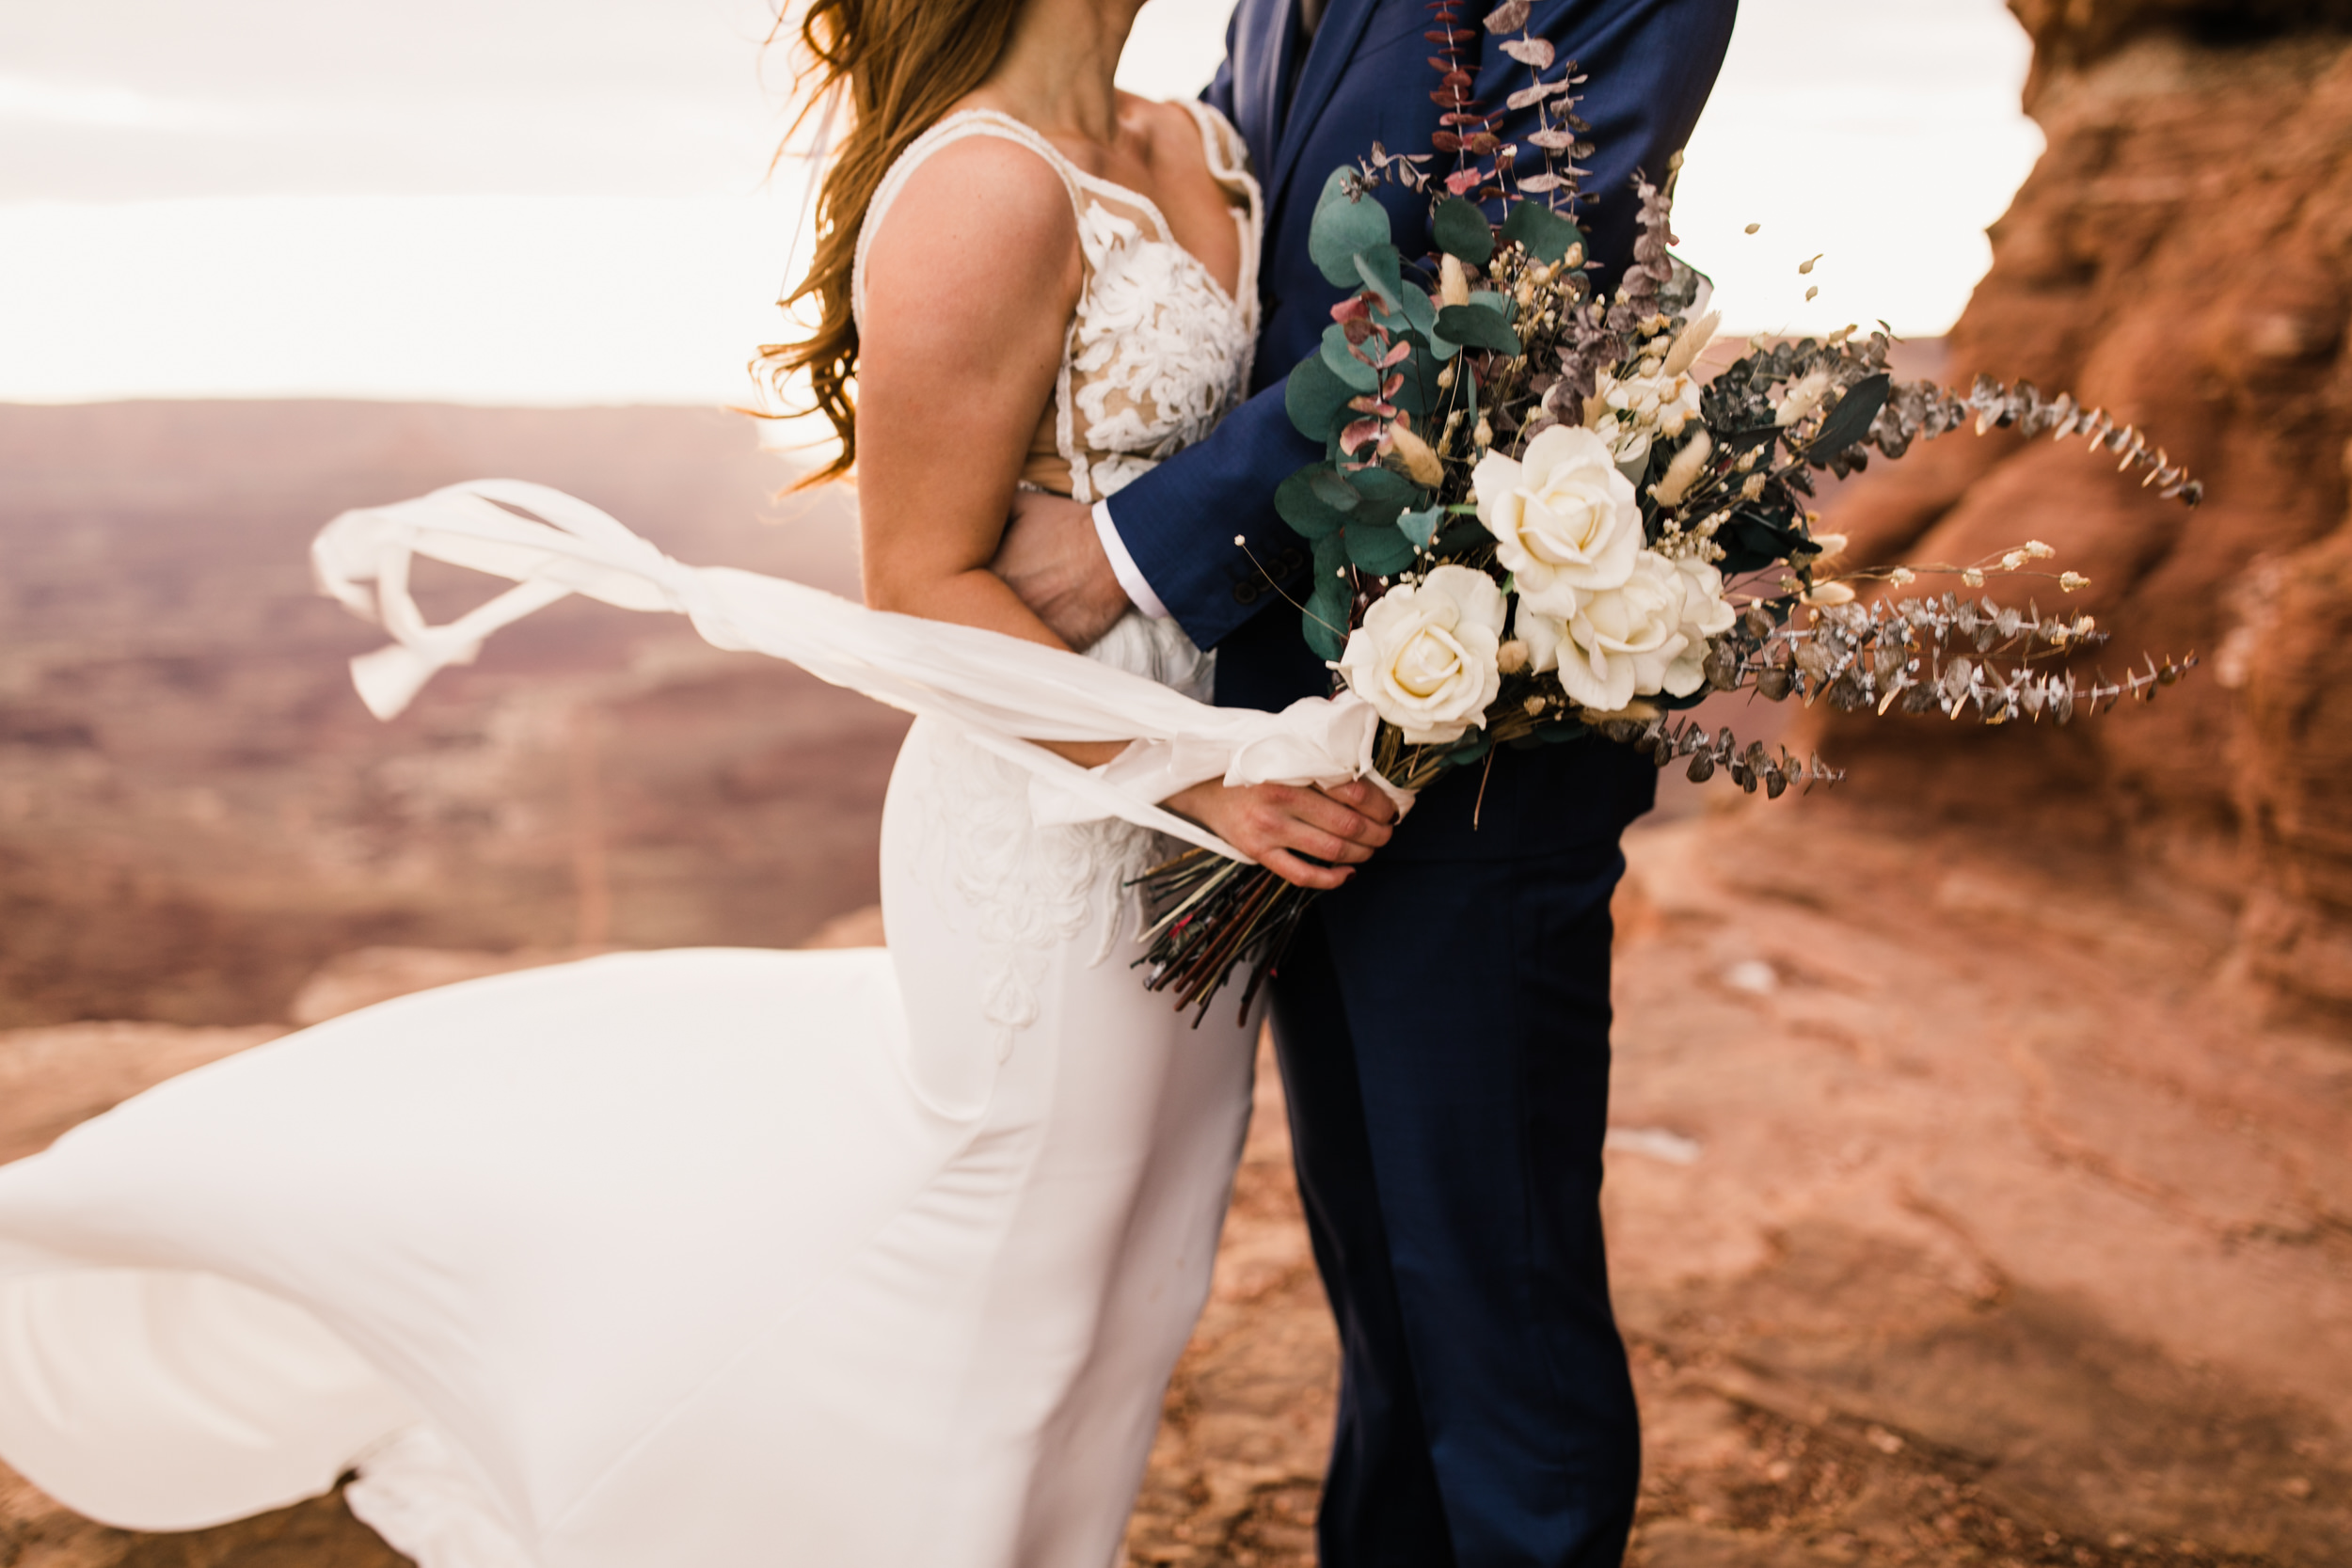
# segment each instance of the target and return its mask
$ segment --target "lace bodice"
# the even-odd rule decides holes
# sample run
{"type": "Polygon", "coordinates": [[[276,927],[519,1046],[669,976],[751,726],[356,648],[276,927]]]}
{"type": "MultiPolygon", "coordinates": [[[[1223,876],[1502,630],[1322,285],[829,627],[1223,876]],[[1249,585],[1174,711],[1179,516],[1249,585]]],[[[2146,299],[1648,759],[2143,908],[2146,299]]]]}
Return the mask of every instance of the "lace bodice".
{"type": "MultiPolygon", "coordinates": [[[[1200,260],[1177,243],[1161,209],[1142,194],[1086,173],[1026,124],[990,110],[951,115],[912,144],[886,173],[863,219],[852,277],[852,306],[863,325],[866,258],[897,198],[917,166],[941,149],[967,136],[991,135],[1026,146],[1059,174],[1073,200],[1082,255],[1082,287],[1065,339],[1055,390],[1024,463],[1022,484],[1090,502],[1110,495],[1211,430],[1246,394],[1257,325],[1257,268],[1263,210],[1239,134],[1216,111],[1191,103],[1211,173],[1227,195],[1242,243],[1237,288],[1229,294],[1200,260]]],[[[930,759],[904,785],[894,780],[893,800],[925,802],[904,815],[925,819],[939,857],[926,878],[941,906],[971,920],[980,947],[978,1006],[1002,1057],[1038,1016],[1053,957],[1092,921],[1099,932],[1088,958],[1101,964],[1122,931],[1123,884],[1169,851],[1158,835],[1122,821],[1041,827],[1033,820],[1029,775],[949,728],[919,724],[900,760],[930,759]]],[[[1086,656],[1208,701],[1215,659],[1196,647],[1176,622],[1130,611],[1086,656]]]]}
{"type": "Polygon", "coordinates": [[[1230,199],[1242,242],[1237,289],[1229,294],[1202,261],[1177,243],[1163,213],[1148,197],[1083,171],[1035,130],[999,112],[973,109],[949,116],[906,149],[879,185],[861,227],[852,280],[852,309],[864,320],[866,260],[894,201],[916,167],[938,150],[968,136],[988,135],[1021,143],[1055,167],[1069,190],[1076,215],[1083,261],[1083,286],[1065,341],[1057,388],[1024,469],[1025,483],[1090,502],[1116,492],[1152,466],[1205,435],[1246,393],[1257,325],[1257,262],[1263,221],[1262,198],[1238,132],[1216,111],[1195,102],[1186,105],[1200,126],[1209,169],[1230,199]]]}

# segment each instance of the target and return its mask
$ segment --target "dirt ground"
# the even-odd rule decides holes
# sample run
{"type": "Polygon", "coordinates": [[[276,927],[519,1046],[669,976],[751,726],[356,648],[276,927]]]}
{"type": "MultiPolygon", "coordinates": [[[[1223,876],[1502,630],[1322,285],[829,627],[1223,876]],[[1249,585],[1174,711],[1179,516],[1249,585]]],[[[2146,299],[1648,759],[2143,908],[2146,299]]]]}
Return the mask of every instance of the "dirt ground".
{"type": "MultiPolygon", "coordinates": [[[[1827,1564],[2342,1565],[2352,1553],[2352,1049],[2334,1022],[2271,1019],[2231,970],[2228,915],[2107,858],[1915,830],[1814,800],[1708,811],[1635,831],[1619,910],[1617,1050],[1607,1206],[1618,1300],[1645,1414],[1646,1470],[1634,1568],[1808,1568],[1827,1564]]],[[[1137,1567],[1304,1568],[1331,1408],[1335,1351],[1290,1178],[1279,1085],[1268,1066],[1208,1309],[1178,1374],[1128,1546],[1137,1567]]],[[[0,1475],[0,1568],[388,1568],[397,1561],[331,1499],[196,1536],[132,1536],[86,1524],[0,1475]]],[[[144,1082],[275,1032],[88,1024],[0,1036],[0,1153],[23,1153],[144,1082]]],[[[328,978],[395,985],[381,957],[328,978]]]]}
{"type": "MultiPolygon", "coordinates": [[[[1634,832],[1619,910],[1617,1061],[1606,1202],[1618,1300],[1645,1416],[1645,1476],[1634,1568],[1810,1568],[1816,1564],[2343,1564],[2352,1553],[2352,1049],[2333,1028],[2268,1021],[2226,968],[2227,915],[2089,857],[1907,832],[1814,802],[1742,805],[1634,832]]],[[[1312,1561],[1311,1521],[1337,1360],[1288,1171],[1277,1083],[1268,1065],[1211,1305],[1178,1376],[1129,1547],[1133,1564],[1302,1568],[1312,1561]]]]}

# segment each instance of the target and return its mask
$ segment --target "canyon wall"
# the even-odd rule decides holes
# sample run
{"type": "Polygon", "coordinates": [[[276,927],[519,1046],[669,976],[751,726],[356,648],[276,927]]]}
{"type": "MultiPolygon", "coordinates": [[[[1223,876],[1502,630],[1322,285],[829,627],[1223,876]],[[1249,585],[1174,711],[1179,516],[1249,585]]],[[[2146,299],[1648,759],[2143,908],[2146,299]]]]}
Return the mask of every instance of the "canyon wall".
{"type": "Polygon", "coordinates": [[[1943,816],[2105,844],[2238,909],[2236,972],[2324,1016],[2352,1009],[2352,532],[2345,512],[2352,454],[2352,357],[2344,351],[2352,279],[2352,5],[2344,0],[2010,0],[2037,48],[2026,105],[2048,135],[2048,150],[1992,233],[1995,262],[1951,335],[1948,380],[1963,387],[1979,372],[2074,393],[2146,430],[2206,482],[2206,503],[2193,513],[2137,489],[2076,444],[1953,435],[1849,488],[1835,515],[1861,561],[1965,561],[2038,537],[2094,581],[2079,601],[2114,638],[2099,657],[2112,673],[2142,654],[2200,656],[2203,668],[2153,707],[2061,729],[1973,732],[1941,721],[1821,716],[1811,726],[1863,800],[1925,801],[1943,816]]]}

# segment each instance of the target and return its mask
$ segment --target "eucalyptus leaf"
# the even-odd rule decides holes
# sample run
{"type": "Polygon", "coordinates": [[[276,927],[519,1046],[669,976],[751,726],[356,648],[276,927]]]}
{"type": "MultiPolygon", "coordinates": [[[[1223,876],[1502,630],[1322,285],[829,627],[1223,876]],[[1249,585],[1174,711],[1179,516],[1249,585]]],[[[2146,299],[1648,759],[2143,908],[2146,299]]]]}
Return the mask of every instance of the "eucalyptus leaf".
{"type": "Polygon", "coordinates": [[[1300,626],[1306,642],[1325,661],[1337,661],[1343,655],[1353,594],[1349,585],[1336,575],[1337,567],[1322,572],[1315,586],[1304,604],[1300,626]]]}
{"type": "Polygon", "coordinates": [[[1379,385],[1381,375],[1375,369],[1352,354],[1343,326],[1335,323],[1326,328],[1322,340],[1321,359],[1335,374],[1359,393],[1374,392],[1379,385]]]}
{"type": "Polygon", "coordinates": [[[1457,195],[1439,202],[1432,217],[1431,234],[1439,249],[1471,265],[1483,267],[1490,261],[1494,247],[1493,230],[1482,209],[1457,195]]]}
{"type": "Polygon", "coordinates": [[[1359,283],[1353,259],[1358,251],[1388,244],[1391,235],[1390,219],[1385,208],[1370,195],[1350,195],[1354,170],[1343,165],[1328,176],[1311,217],[1309,238],[1310,255],[1328,282],[1346,289],[1359,283]]]}
{"type": "Polygon", "coordinates": [[[1416,334],[1407,334],[1415,351],[1395,368],[1402,379],[1389,399],[1394,405],[1413,415],[1417,420],[1430,413],[1441,401],[1442,391],[1438,385],[1440,364],[1431,348],[1416,334]]]}
{"type": "Polygon", "coordinates": [[[1891,377],[1885,372],[1879,372],[1855,383],[1825,418],[1820,430],[1808,450],[1808,454],[1824,461],[1852,447],[1867,436],[1880,410],[1884,406],[1891,389],[1891,377]]]}
{"type": "Polygon", "coordinates": [[[1391,469],[1373,467],[1355,470],[1344,476],[1346,481],[1362,498],[1368,513],[1380,515],[1385,519],[1392,519],[1396,512],[1419,499],[1420,492],[1409,481],[1391,469]]]}
{"type": "Polygon", "coordinates": [[[1502,238],[1518,243],[1544,263],[1558,263],[1572,246],[1584,243],[1584,235],[1576,224],[1534,202],[1522,201],[1511,206],[1502,229],[1502,238]]]}
{"type": "Polygon", "coordinates": [[[1463,345],[1513,356],[1522,352],[1519,340],[1499,310],[1480,305],[1448,306],[1438,312],[1438,330],[1445,337],[1463,345]]]}
{"type": "Polygon", "coordinates": [[[1451,766],[1464,766],[1480,761],[1493,749],[1494,742],[1491,737],[1482,734],[1446,754],[1445,761],[1451,766]]]}
{"type": "Polygon", "coordinates": [[[1417,333],[1427,342],[1431,354],[1440,362],[1451,359],[1458,350],[1459,345],[1443,339],[1436,330],[1437,308],[1421,289],[1408,287],[1404,292],[1401,310],[1395,311],[1375,309],[1375,321],[1392,334],[1417,333]]]}
{"type": "Polygon", "coordinates": [[[1347,402],[1358,393],[1325,363],[1319,351],[1303,361],[1290,373],[1285,388],[1284,405],[1294,426],[1311,439],[1320,443],[1329,440],[1341,417],[1347,412],[1347,402]]]}
{"type": "Polygon", "coordinates": [[[1406,291],[1401,278],[1401,254],[1392,244],[1383,243],[1357,250],[1350,259],[1358,283],[1373,290],[1387,309],[1393,311],[1403,310],[1406,291]]]}
{"type": "MultiPolygon", "coordinates": [[[[1346,520],[1345,512],[1332,508],[1317,492],[1312,480],[1330,471],[1322,464],[1311,464],[1288,476],[1278,486],[1273,499],[1277,512],[1293,531],[1309,540],[1319,540],[1340,530],[1346,520]]],[[[1354,491],[1349,491],[1351,509],[1354,503],[1354,491]]]]}
{"type": "Polygon", "coordinates": [[[1344,476],[1325,465],[1314,465],[1310,482],[1317,498],[1328,508],[1342,514],[1352,513],[1361,504],[1362,495],[1344,476]]]}
{"type": "Polygon", "coordinates": [[[1417,549],[1427,547],[1444,513],[1443,508],[1433,506],[1420,510],[1408,510],[1401,513],[1397,520],[1398,528],[1417,549]]]}
{"type": "Polygon", "coordinates": [[[1378,576],[1389,576],[1402,571],[1411,564],[1414,555],[1414,546],[1394,525],[1375,524],[1368,520],[1353,521],[1345,531],[1349,558],[1361,569],[1378,576]]]}
{"type": "Polygon", "coordinates": [[[1349,563],[1343,532],[1335,531],[1315,542],[1312,547],[1313,578],[1306,601],[1302,628],[1311,646],[1326,660],[1338,659],[1344,643],[1354,601],[1354,586],[1344,573],[1349,563]]]}

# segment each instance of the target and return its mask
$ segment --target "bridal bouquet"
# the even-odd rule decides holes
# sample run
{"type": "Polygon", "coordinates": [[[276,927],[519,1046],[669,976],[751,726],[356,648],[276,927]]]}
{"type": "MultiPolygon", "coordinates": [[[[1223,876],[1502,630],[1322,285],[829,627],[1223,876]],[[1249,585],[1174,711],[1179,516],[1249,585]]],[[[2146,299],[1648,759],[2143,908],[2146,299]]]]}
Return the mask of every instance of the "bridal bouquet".
{"type": "MultiPolygon", "coordinates": [[[[1636,180],[1640,227],[1631,267],[1612,293],[1597,289],[1573,213],[1588,128],[1575,114],[1580,75],[1526,28],[1529,0],[1509,0],[1484,22],[1529,77],[1505,107],[1534,111],[1530,159],[1495,134],[1502,117],[1472,101],[1456,0],[1432,6],[1441,124],[1431,152],[1396,155],[1380,147],[1329,175],[1311,219],[1310,252],[1329,281],[1352,291],[1286,387],[1289,418],[1326,452],[1279,485],[1275,508],[1312,546],[1312,588],[1301,608],[1304,638],[1381,718],[1375,762],[1391,782],[1415,791],[1454,768],[1491,765],[1492,752],[1599,736],[1772,797],[1836,778],[1820,762],[1707,730],[1679,714],[1716,691],[2005,721],[2069,719],[2177,681],[2194,659],[2085,680],[2059,657],[2105,641],[2091,621],[1977,596],[1994,576],[2042,578],[2062,596],[2088,585],[2032,540],[1978,562],[1836,572],[1842,538],[1814,531],[1814,472],[1845,476],[1965,423],[2085,438],[2167,496],[2195,506],[2202,490],[2140,433],[2073,400],[1980,378],[1966,395],[1892,378],[1886,331],[1768,344],[1763,339],[1705,381],[1698,374],[1717,328],[1708,282],[1670,252],[1671,187],[1636,180]],[[1436,256],[1408,268],[1373,190],[1389,182],[1429,198],[1436,256]],[[1963,592],[1889,597],[1934,573],[1963,592]]],[[[1245,1013],[1312,896],[1260,868],[1196,849],[1147,874],[1149,984],[1203,1011],[1234,969],[1246,964],[1245,1013]]]]}

